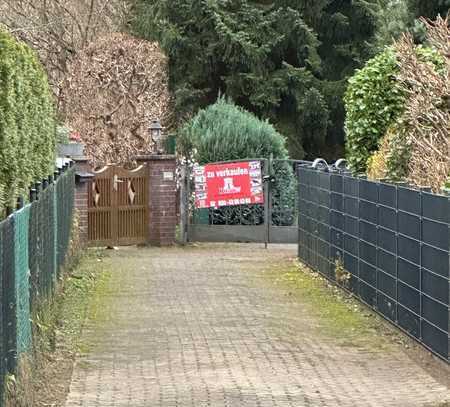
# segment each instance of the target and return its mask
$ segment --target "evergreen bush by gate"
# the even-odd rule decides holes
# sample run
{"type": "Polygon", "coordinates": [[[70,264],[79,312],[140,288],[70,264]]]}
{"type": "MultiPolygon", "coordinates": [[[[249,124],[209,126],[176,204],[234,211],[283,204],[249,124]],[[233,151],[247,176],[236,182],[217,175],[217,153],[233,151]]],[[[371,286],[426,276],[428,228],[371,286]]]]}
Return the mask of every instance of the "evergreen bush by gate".
{"type": "MultiPolygon", "coordinates": [[[[273,158],[273,168],[265,170],[273,175],[272,189],[274,218],[273,223],[278,226],[292,225],[295,221],[292,210],[295,206],[296,184],[294,173],[292,167],[287,160],[288,156],[284,138],[268,121],[264,121],[224,98],[219,98],[216,103],[201,111],[183,128],[180,137],[180,144],[183,155],[202,165],[209,163],[242,159],[273,158]],[[291,210],[283,210],[284,207],[291,210]]],[[[222,213],[227,210],[228,224],[234,224],[229,214],[238,212],[240,208],[218,209],[222,213]]],[[[248,219],[258,219],[262,223],[263,215],[255,216],[251,212],[248,219]]]]}

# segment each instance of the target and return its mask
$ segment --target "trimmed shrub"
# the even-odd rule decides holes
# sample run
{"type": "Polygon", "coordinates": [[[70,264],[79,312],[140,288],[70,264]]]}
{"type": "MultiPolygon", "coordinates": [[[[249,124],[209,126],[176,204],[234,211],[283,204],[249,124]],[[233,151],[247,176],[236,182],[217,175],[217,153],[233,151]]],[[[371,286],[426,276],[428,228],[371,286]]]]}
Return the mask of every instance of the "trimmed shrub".
{"type": "MultiPolygon", "coordinates": [[[[404,112],[407,101],[407,93],[398,78],[401,70],[395,48],[387,48],[386,50],[372,59],[349,80],[349,85],[345,95],[345,103],[347,115],[345,124],[346,136],[346,149],[347,159],[353,171],[358,173],[366,172],[369,157],[378,149],[381,138],[390,130],[389,141],[395,150],[388,158],[388,175],[393,178],[401,178],[405,176],[409,152],[404,143],[405,139],[404,126],[401,117],[404,112]]],[[[432,65],[438,71],[445,70],[445,64],[442,58],[436,50],[418,45],[414,50],[418,60],[432,65]]]]}
{"type": "Polygon", "coordinates": [[[386,133],[379,142],[379,148],[369,158],[367,162],[367,176],[374,180],[384,178],[388,178],[393,181],[397,181],[404,180],[408,171],[408,164],[411,154],[406,129],[399,125],[394,125],[388,129],[386,133]]]}
{"type": "MultiPolygon", "coordinates": [[[[199,112],[192,120],[187,123],[181,131],[179,143],[183,155],[200,164],[241,159],[262,158],[274,158],[273,170],[274,178],[272,185],[272,194],[274,199],[273,210],[294,208],[296,186],[292,168],[287,161],[275,161],[288,159],[288,154],[285,144],[285,140],[268,121],[262,121],[251,113],[220,97],[216,103],[199,112]]],[[[282,225],[291,224],[295,221],[294,215],[286,211],[286,216],[274,220],[275,224],[282,225]]]]}
{"type": "Polygon", "coordinates": [[[385,136],[387,140],[387,147],[384,152],[387,170],[386,175],[390,180],[397,181],[404,180],[408,174],[408,164],[411,157],[411,146],[408,139],[407,128],[400,120],[400,123],[393,126],[388,130],[385,136]]]}
{"type": "Polygon", "coordinates": [[[345,125],[346,135],[346,149],[347,159],[353,171],[358,172],[365,172],[367,168],[367,161],[372,153],[378,149],[378,143],[388,129],[402,113],[405,102],[405,95],[395,78],[398,71],[398,63],[394,51],[389,48],[371,60],[349,80],[349,86],[344,97],[347,113],[345,125]]]}
{"type": "Polygon", "coordinates": [[[216,103],[202,110],[190,121],[183,128],[179,137],[183,155],[192,156],[200,164],[211,162],[250,158],[268,158],[273,154],[273,158],[282,159],[288,158],[288,154],[283,136],[278,133],[273,126],[266,121],[262,121],[252,114],[221,97],[216,103]]]}
{"type": "Polygon", "coordinates": [[[386,153],[389,146],[389,141],[387,136],[384,136],[380,142],[380,146],[379,150],[375,151],[369,158],[367,162],[367,175],[368,179],[373,180],[377,180],[385,178],[387,175],[387,170],[386,153]]]}
{"type": "Polygon", "coordinates": [[[52,93],[49,87],[46,75],[35,53],[26,45],[14,39],[10,34],[0,27],[0,192],[3,191],[3,200],[5,205],[14,205],[16,199],[19,195],[28,196],[28,189],[32,182],[41,179],[49,174],[54,169],[55,155],[55,113],[52,93]]]}

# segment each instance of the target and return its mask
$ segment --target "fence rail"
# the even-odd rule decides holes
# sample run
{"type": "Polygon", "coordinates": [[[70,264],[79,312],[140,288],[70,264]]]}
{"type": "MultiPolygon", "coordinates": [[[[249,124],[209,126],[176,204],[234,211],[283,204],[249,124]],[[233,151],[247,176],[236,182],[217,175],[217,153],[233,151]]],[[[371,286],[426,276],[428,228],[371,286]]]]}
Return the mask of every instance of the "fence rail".
{"type": "Polygon", "coordinates": [[[298,169],[299,187],[299,256],[302,261],[328,278],[344,286],[351,291],[361,300],[445,360],[449,362],[450,328],[449,312],[450,280],[449,276],[450,252],[450,198],[411,188],[404,185],[370,181],[343,173],[317,170],[301,165],[298,169]],[[336,281],[336,267],[342,267],[348,278],[336,281]]]}
{"type": "Polygon", "coordinates": [[[74,168],[66,165],[54,175],[31,191],[31,202],[15,211],[0,223],[0,405],[3,398],[3,384],[6,374],[14,372],[21,354],[29,352],[32,346],[32,334],[31,319],[33,312],[37,310],[42,300],[51,298],[61,268],[65,261],[70,241],[71,228],[73,220],[75,180],[74,168]]]}

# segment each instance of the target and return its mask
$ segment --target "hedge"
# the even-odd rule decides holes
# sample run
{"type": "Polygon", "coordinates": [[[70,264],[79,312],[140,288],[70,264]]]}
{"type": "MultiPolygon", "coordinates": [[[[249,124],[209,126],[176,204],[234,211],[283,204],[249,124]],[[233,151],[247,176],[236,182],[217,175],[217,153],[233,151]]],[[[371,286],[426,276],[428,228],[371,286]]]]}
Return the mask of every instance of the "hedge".
{"type": "Polygon", "coordinates": [[[55,159],[55,137],[56,121],[53,97],[46,75],[34,51],[25,44],[18,41],[4,29],[0,26],[0,194],[0,217],[6,205],[13,206],[18,196],[28,196],[28,189],[31,183],[48,175],[53,170],[55,159]]]}
{"type": "MultiPolygon", "coordinates": [[[[357,71],[353,77],[349,79],[349,85],[344,98],[346,111],[345,129],[346,133],[346,154],[348,162],[355,173],[361,173],[366,172],[369,157],[378,149],[380,141],[386,134],[388,130],[394,131],[396,126],[401,127],[401,118],[406,102],[406,96],[396,76],[400,73],[399,62],[394,48],[387,48],[381,53],[367,62],[363,68],[357,71]]],[[[442,70],[444,62],[436,50],[426,47],[418,46],[415,51],[420,60],[433,64],[438,70],[442,70]]],[[[390,165],[395,167],[405,161],[405,157],[399,157],[390,165]]],[[[407,154],[407,150],[400,153],[407,154]]]]}

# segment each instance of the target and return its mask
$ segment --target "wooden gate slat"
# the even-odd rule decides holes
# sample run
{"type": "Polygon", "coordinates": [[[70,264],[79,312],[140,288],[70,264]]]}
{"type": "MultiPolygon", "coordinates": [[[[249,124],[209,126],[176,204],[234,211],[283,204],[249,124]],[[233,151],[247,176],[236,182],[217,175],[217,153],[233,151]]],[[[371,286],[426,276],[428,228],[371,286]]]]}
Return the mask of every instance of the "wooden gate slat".
{"type": "Polygon", "coordinates": [[[129,170],[115,166],[108,166],[94,173],[94,178],[89,185],[88,198],[88,229],[89,245],[94,246],[108,246],[142,244],[147,242],[148,192],[148,178],[146,168],[142,166],[134,170],[129,170]],[[129,192],[129,182],[134,189],[134,199],[130,199],[129,192]]]}

